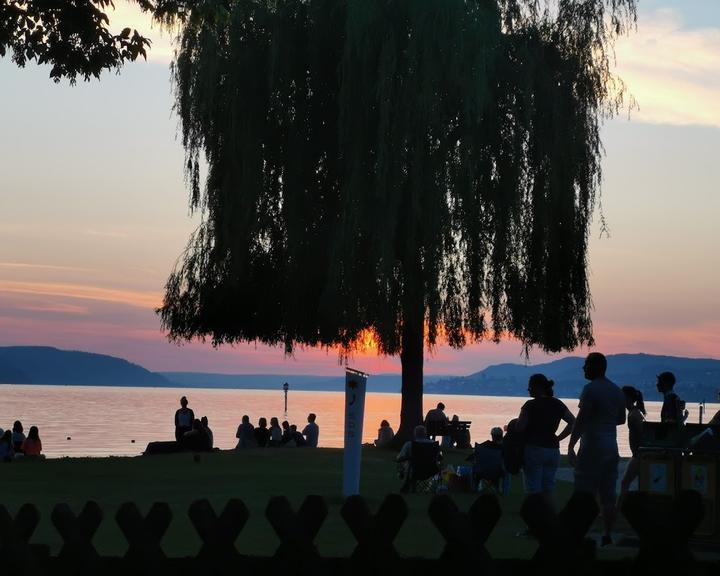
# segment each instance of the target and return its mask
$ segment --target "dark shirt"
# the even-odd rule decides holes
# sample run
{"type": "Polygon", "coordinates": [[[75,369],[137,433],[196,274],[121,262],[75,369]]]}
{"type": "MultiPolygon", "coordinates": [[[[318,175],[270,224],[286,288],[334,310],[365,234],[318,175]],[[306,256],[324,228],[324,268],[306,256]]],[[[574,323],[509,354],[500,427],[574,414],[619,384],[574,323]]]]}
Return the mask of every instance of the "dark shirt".
{"type": "Polygon", "coordinates": [[[661,422],[669,422],[682,423],[684,420],[684,411],[685,403],[680,399],[676,393],[672,392],[665,395],[661,411],[661,422]]]}
{"type": "Polygon", "coordinates": [[[541,397],[528,400],[523,407],[527,417],[527,425],[524,434],[526,444],[547,448],[558,448],[559,445],[556,434],[559,425],[563,415],[567,410],[566,404],[554,397],[541,397]]]}
{"type": "Polygon", "coordinates": [[[270,436],[270,430],[267,428],[256,427],[254,430],[254,434],[256,442],[258,447],[266,447],[268,443],[270,436]]]}

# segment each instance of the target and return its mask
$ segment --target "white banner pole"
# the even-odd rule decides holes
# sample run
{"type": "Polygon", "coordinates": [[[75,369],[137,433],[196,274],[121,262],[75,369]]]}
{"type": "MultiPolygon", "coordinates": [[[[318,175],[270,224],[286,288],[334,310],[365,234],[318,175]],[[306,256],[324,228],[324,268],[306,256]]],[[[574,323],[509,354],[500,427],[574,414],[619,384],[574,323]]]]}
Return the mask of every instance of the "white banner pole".
{"type": "Polygon", "coordinates": [[[368,375],[362,372],[346,368],[344,445],[343,462],[343,493],[345,497],[359,494],[362,437],[367,377],[368,375]]]}

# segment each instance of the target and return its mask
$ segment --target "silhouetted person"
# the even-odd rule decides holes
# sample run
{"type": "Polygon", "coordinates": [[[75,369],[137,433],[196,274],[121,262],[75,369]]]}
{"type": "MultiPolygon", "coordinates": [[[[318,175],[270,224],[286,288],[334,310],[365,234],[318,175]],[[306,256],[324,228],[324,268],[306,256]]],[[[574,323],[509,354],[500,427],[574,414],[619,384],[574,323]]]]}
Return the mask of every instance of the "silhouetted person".
{"type": "Polygon", "coordinates": [[[434,410],[433,408],[427,412],[425,419],[425,423],[432,422],[439,422],[446,423],[448,422],[448,418],[444,412],[445,406],[441,401],[434,410]]]}
{"type": "Polygon", "coordinates": [[[413,473],[412,469],[413,463],[413,444],[437,444],[428,437],[426,429],[424,425],[419,425],[414,428],[412,441],[406,441],[397,456],[395,460],[403,466],[403,470],[402,477],[404,481],[400,492],[407,492],[413,481],[413,473]]]}
{"type": "Polygon", "coordinates": [[[203,416],[201,419],[201,423],[203,431],[206,437],[208,445],[210,450],[212,450],[214,446],[214,435],[212,431],[209,426],[209,422],[207,416],[203,416]]]}
{"type": "Polygon", "coordinates": [[[209,451],[213,448],[209,437],[201,420],[199,419],[195,419],[191,430],[184,433],[181,442],[184,449],[196,451],[209,451]]]}
{"type": "Polygon", "coordinates": [[[524,456],[524,443],[523,436],[518,430],[518,418],[513,418],[506,426],[502,446],[503,461],[506,472],[514,475],[519,473],[522,467],[524,456]]]}
{"type": "Polygon", "coordinates": [[[644,400],[641,391],[631,386],[623,386],[622,391],[625,397],[627,413],[627,424],[629,432],[629,444],[632,456],[627,467],[621,483],[621,498],[626,494],[632,482],[639,475],[639,461],[637,455],[638,450],[642,436],[643,425],[645,421],[646,411],[644,404],[644,400]]]}
{"type": "Polygon", "coordinates": [[[503,443],[503,430],[499,427],[493,427],[490,432],[491,439],[475,445],[473,452],[466,460],[473,462],[473,481],[476,486],[481,481],[485,481],[491,485],[500,493],[506,473],[504,465],[502,449],[503,443]]]}
{"type": "MultiPolygon", "coordinates": [[[[449,419],[444,412],[445,406],[441,401],[434,410],[433,408],[427,412],[424,422],[426,430],[430,429],[432,431],[436,426],[448,423],[449,419]]],[[[434,441],[436,434],[430,433],[429,436],[434,441]]]]}
{"type": "Polygon", "coordinates": [[[269,444],[271,446],[278,446],[281,444],[282,436],[282,430],[280,427],[278,419],[276,417],[272,417],[270,422],[270,426],[269,433],[270,431],[269,444]]]}
{"type": "Polygon", "coordinates": [[[259,447],[265,447],[268,445],[270,437],[270,431],[267,427],[267,421],[265,417],[261,417],[258,422],[258,426],[254,430],[254,434],[256,445],[259,447]]]}
{"type": "Polygon", "coordinates": [[[663,404],[661,410],[661,422],[666,423],[675,423],[679,425],[684,424],[688,414],[685,408],[685,403],[673,390],[676,383],[676,378],[672,372],[663,372],[657,376],[657,389],[659,393],[663,395],[663,404]]]}
{"type": "Polygon", "coordinates": [[[290,427],[291,437],[294,442],[295,446],[300,447],[307,446],[307,443],[303,435],[297,430],[297,426],[293,424],[290,427]]]}
{"type": "Polygon", "coordinates": [[[14,456],[14,452],[12,442],[12,430],[5,430],[0,439],[0,462],[8,462],[13,460],[14,456]]]}
{"type": "Polygon", "coordinates": [[[280,444],[285,446],[293,440],[292,433],[288,420],[282,422],[281,427],[282,425],[282,432],[280,444]]]}
{"type": "Polygon", "coordinates": [[[176,441],[180,441],[185,433],[191,430],[195,419],[194,413],[192,409],[188,408],[188,400],[184,395],[180,400],[181,408],[176,411],[175,416],[175,435],[176,441]]]}
{"type": "Polygon", "coordinates": [[[37,426],[31,426],[28,433],[27,437],[23,443],[22,450],[25,455],[31,457],[37,457],[41,456],[42,450],[42,443],[39,437],[39,431],[37,426]]]}
{"type": "Polygon", "coordinates": [[[308,423],[303,430],[302,433],[307,446],[315,449],[318,445],[319,435],[319,428],[315,421],[316,421],[316,416],[314,413],[310,413],[307,418],[308,423]]]}
{"type": "Polygon", "coordinates": [[[616,428],[626,422],[624,393],[606,377],[607,361],[604,355],[594,352],[588,355],[583,366],[585,378],[590,381],[584,388],[580,396],[579,409],[568,447],[568,460],[575,468],[575,490],[598,495],[600,500],[603,514],[604,530],[601,545],[612,544],[611,534],[616,512],[616,487],[619,457],[616,428]],[[575,452],[575,446],[579,439],[581,443],[578,455],[575,452]]]}
{"type": "Polygon", "coordinates": [[[22,446],[26,438],[23,427],[22,423],[18,420],[16,420],[13,425],[12,434],[12,441],[13,449],[15,453],[22,453],[22,446]]]}
{"type": "Polygon", "coordinates": [[[378,437],[374,442],[375,446],[381,448],[387,446],[391,442],[394,437],[394,432],[387,420],[382,420],[380,426],[378,430],[378,437]]]}
{"type": "Polygon", "coordinates": [[[535,374],[530,377],[528,384],[528,392],[532,399],[523,404],[517,423],[518,431],[524,436],[525,444],[523,462],[526,494],[543,493],[550,502],[555,485],[555,479],[560,460],[559,443],[571,434],[575,418],[563,402],[554,397],[553,390],[554,382],[542,374],[535,374]],[[558,436],[557,431],[561,421],[565,421],[566,425],[558,436]]]}
{"type": "Polygon", "coordinates": [[[249,415],[243,415],[242,418],[241,423],[238,427],[236,434],[236,438],[238,438],[238,443],[236,447],[237,449],[246,448],[250,448],[255,446],[254,428],[249,419],[249,415]]]}

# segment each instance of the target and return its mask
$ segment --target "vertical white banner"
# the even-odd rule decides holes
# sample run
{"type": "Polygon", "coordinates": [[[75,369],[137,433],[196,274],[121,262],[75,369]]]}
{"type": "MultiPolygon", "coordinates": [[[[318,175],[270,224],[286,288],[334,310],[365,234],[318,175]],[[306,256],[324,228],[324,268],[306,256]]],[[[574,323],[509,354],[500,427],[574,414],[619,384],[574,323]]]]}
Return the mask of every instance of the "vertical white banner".
{"type": "Polygon", "coordinates": [[[345,400],[344,450],[343,457],[343,496],[359,495],[362,436],[367,377],[365,373],[351,369],[346,369],[345,400]]]}

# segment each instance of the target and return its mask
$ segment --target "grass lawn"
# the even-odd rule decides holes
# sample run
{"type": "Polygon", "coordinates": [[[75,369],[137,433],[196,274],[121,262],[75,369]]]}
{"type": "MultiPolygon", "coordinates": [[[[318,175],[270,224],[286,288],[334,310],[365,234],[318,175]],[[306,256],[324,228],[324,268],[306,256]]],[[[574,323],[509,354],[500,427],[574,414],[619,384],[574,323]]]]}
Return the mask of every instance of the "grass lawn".
{"type": "MultiPolygon", "coordinates": [[[[18,461],[0,466],[0,502],[14,513],[25,502],[35,503],[43,518],[32,540],[57,550],[61,540],[50,521],[51,507],[60,502],[67,502],[77,513],[88,499],[97,501],[106,514],[95,538],[95,546],[102,555],[124,554],[125,542],[113,518],[120,504],[133,500],[145,514],[153,501],[169,502],[175,516],[163,542],[165,552],[171,556],[194,555],[199,547],[199,540],[187,516],[188,505],[194,500],[207,497],[219,512],[229,498],[241,498],[250,511],[250,518],[236,544],[240,552],[256,555],[271,555],[279,543],[264,514],[268,498],[278,495],[286,495],[296,508],[307,494],[323,495],[328,503],[329,513],[316,541],[321,554],[327,556],[348,556],[354,547],[354,539],[339,513],[341,503],[342,451],[338,449],[254,449],[239,453],[227,452],[201,455],[199,463],[189,454],[126,458],[81,458],[38,461],[18,461]]],[[[523,498],[520,477],[514,477],[510,495],[501,499],[503,515],[489,542],[490,553],[497,558],[523,558],[531,556],[537,546],[533,540],[515,537],[524,526],[518,512],[523,498]]],[[[441,552],[443,540],[426,515],[432,495],[407,495],[409,515],[396,541],[397,548],[403,555],[437,557],[441,552]]],[[[366,448],[363,453],[361,492],[375,511],[386,494],[398,491],[400,483],[397,479],[393,453],[366,448]]],[[[559,481],[556,493],[560,505],[571,495],[572,485],[559,481]]],[[[474,494],[453,494],[458,506],[466,510],[476,498],[474,494]]],[[[446,454],[446,462],[458,464],[464,460],[466,453],[446,454]]]]}

